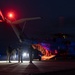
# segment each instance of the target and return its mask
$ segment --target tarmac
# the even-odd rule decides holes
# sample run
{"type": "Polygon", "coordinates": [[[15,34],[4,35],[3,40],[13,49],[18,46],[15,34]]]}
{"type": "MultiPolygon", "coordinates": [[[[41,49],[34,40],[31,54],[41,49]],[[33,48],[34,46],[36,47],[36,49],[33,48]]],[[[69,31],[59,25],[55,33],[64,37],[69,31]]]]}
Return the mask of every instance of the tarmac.
{"type": "Polygon", "coordinates": [[[23,61],[23,63],[19,63],[16,61],[11,61],[11,63],[8,63],[8,61],[0,61],[0,75],[75,75],[75,61],[33,61],[33,63],[29,63],[29,61],[23,61]]]}

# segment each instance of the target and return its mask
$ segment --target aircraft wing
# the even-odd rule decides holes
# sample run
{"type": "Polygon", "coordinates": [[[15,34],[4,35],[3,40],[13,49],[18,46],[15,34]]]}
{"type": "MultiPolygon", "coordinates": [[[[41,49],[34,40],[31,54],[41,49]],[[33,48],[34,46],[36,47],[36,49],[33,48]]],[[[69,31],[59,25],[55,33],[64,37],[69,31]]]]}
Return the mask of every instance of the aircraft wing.
{"type": "Polygon", "coordinates": [[[32,18],[26,18],[14,21],[14,22],[11,23],[13,24],[18,24],[22,23],[26,21],[33,20],[42,19],[39,17],[36,17],[32,18]]]}

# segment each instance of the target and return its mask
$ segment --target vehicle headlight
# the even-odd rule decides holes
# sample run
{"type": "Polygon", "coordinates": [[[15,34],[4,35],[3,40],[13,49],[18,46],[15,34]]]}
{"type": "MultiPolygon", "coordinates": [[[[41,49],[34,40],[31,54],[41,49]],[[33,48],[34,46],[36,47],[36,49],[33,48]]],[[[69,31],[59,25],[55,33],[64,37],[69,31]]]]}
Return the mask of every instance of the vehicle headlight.
{"type": "Polygon", "coordinates": [[[29,57],[29,53],[24,52],[22,55],[24,57],[29,57]]]}

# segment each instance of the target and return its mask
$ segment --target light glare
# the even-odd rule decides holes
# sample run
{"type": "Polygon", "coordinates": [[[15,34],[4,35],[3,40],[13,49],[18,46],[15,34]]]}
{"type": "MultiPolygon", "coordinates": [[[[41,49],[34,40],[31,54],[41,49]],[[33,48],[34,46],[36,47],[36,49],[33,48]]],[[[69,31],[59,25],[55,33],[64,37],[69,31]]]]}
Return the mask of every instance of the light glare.
{"type": "Polygon", "coordinates": [[[14,18],[14,13],[13,12],[9,12],[8,15],[9,18],[14,18]]]}
{"type": "Polygon", "coordinates": [[[28,58],[29,57],[29,53],[24,52],[23,55],[22,53],[23,58],[28,58]]]}
{"type": "Polygon", "coordinates": [[[26,53],[23,53],[23,57],[27,56],[26,55],[26,53]]]}
{"type": "Polygon", "coordinates": [[[9,17],[13,17],[13,15],[11,14],[9,14],[9,17]]]}

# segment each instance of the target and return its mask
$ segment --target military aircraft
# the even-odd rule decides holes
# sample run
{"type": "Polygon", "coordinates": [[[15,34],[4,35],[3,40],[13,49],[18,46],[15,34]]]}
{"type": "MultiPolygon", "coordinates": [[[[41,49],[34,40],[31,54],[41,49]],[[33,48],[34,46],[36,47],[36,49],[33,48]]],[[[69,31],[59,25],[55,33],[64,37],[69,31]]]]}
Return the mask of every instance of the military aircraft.
{"type": "MultiPolygon", "coordinates": [[[[30,20],[38,20],[38,19],[41,19],[41,17],[33,17],[33,18],[23,18],[18,20],[16,20],[12,22],[12,21],[5,17],[0,9],[0,15],[2,19],[0,20],[0,22],[4,22],[10,24],[11,27],[11,26],[16,35],[19,40],[19,41],[22,44],[23,41],[21,37],[22,36],[22,34],[20,34],[19,30],[16,28],[15,24],[21,24],[21,23],[24,23],[24,25],[22,31],[24,30],[24,27],[25,27],[25,23],[23,22],[30,21],[30,20]]],[[[29,52],[30,62],[32,62],[32,60],[31,59],[33,59],[31,58],[32,57],[32,53],[31,53],[32,51],[31,51],[31,48],[29,52]]],[[[31,43],[30,46],[31,46],[31,43]]],[[[23,35],[25,35],[23,34],[23,35]]],[[[9,61],[10,62],[10,60],[9,61]]],[[[20,62],[20,60],[19,61],[20,62]]],[[[30,42],[30,41],[29,41],[30,42]]],[[[9,56],[10,57],[10,56],[9,56]]],[[[20,56],[19,57],[20,57],[20,56]]],[[[20,59],[20,58],[19,58],[20,59]]],[[[21,62],[22,62],[22,61],[21,62]]]]}

